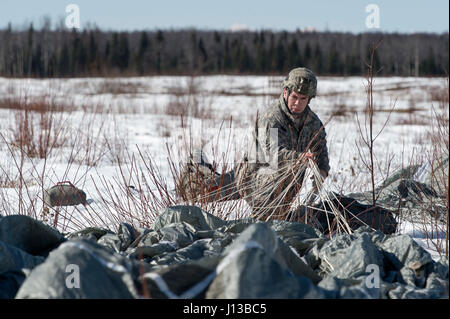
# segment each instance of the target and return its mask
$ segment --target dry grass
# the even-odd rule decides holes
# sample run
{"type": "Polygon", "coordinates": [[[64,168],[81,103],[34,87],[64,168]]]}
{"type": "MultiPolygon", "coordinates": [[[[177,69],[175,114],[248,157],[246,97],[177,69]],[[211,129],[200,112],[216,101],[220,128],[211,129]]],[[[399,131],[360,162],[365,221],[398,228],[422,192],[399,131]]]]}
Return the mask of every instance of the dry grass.
{"type": "Polygon", "coordinates": [[[42,211],[43,192],[46,187],[62,180],[80,180],[85,179],[91,167],[98,165],[107,153],[110,161],[114,163],[123,157],[122,148],[123,141],[115,127],[106,127],[103,122],[98,122],[99,118],[106,122],[111,117],[106,117],[105,108],[99,104],[97,112],[89,113],[84,113],[80,126],[73,127],[73,122],[75,106],[57,102],[58,98],[49,96],[32,98],[25,95],[20,97],[7,97],[2,100],[3,107],[7,107],[14,116],[10,118],[10,130],[0,134],[0,141],[7,158],[8,167],[1,165],[0,196],[0,210],[6,214],[23,214],[47,221],[52,225],[58,225],[60,229],[66,229],[68,222],[73,214],[70,209],[66,209],[66,218],[60,218],[61,225],[56,221],[60,215],[64,215],[64,209],[42,211]],[[58,173],[54,173],[55,165],[60,165],[60,160],[66,160],[66,168],[58,173]]]}
{"type": "Polygon", "coordinates": [[[108,78],[101,81],[99,85],[96,86],[94,91],[90,94],[96,95],[101,94],[124,95],[135,95],[141,92],[145,92],[146,88],[141,83],[135,82],[126,81],[119,79],[112,79],[108,78]]]}
{"type": "Polygon", "coordinates": [[[215,90],[210,93],[214,95],[227,96],[241,96],[262,97],[268,97],[272,99],[278,98],[280,94],[274,93],[260,92],[256,92],[252,90],[252,87],[247,86],[245,87],[237,88],[236,91],[232,92],[228,90],[220,89],[222,90],[215,90]]]}
{"type": "Polygon", "coordinates": [[[439,200],[435,203],[431,202],[431,208],[437,208],[434,212],[444,211],[446,215],[443,223],[441,214],[430,215],[435,216],[432,229],[431,234],[427,233],[431,239],[437,233],[436,242],[432,241],[437,251],[449,257],[449,245],[448,241],[449,221],[449,173],[448,169],[449,151],[449,115],[448,111],[449,99],[449,84],[447,78],[447,84],[445,90],[441,90],[444,94],[439,95],[438,108],[434,110],[434,122],[428,135],[432,145],[432,149],[428,156],[428,162],[431,168],[431,187],[437,191],[440,196],[439,200]],[[445,155],[447,159],[447,164],[444,163],[445,155]],[[441,210],[438,208],[435,206],[440,206],[441,210]]]}
{"type": "Polygon", "coordinates": [[[401,125],[411,125],[422,126],[426,127],[426,126],[430,125],[430,119],[422,114],[416,114],[412,112],[406,112],[408,113],[407,117],[397,118],[394,123],[394,124],[401,125]]]}
{"type": "Polygon", "coordinates": [[[10,175],[9,171],[2,167],[0,167],[1,171],[0,178],[0,188],[15,188],[19,186],[20,184],[18,176],[11,176],[11,173],[10,175]]]}
{"type": "MultiPolygon", "coordinates": [[[[237,218],[250,215],[251,211],[244,198],[229,201],[213,200],[204,175],[197,170],[192,176],[201,184],[200,193],[177,196],[174,188],[184,167],[179,158],[186,158],[194,149],[193,137],[188,133],[184,136],[186,144],[178,150],[179,154],[173,154],[169,147],[165,150],[167,162],[158,163],[151,153],[138,148],[137,153],[130,150],[125,138],[120,135],[115,124],[111,126],[107,114],[117,111],[127,113],[132,112],[124,106],[120,108],[110,108],[101,103],[91,106],[86,104],[83,109],[84,113],[80,127],[72,128],[63,117],[55,116],[57,112],[69,114],[73,111],[72,107],[54,102],[49,104],[50,99],[31,101],[2,98],[0,104],[20,114],[15,121],[14,134],[3,138],[10,148],[10,155],[16,159],[14,168],[21,173],[16,176],[3,176],[0,180],[0,188],[15,188],[20,207],[13,207],[17,202],[10,199],[4,191],[0,192],[0,208],[7,213],[23,213],[42,219],[64,231],[74,231],[88,226],[115,227],[121,222],[128,222],[136,226],[149,227],[158,214],[169,206],[177,204],[194,204],[224,219],[237,218]],[[50,163],[42,169],[32,165],[34,180],[25,175],[24,163],[32,163],[34,154],[44,154],[43,160],[56,157],[57,153],[51,151],[68,147],[70,153],[67,172],[74,166],[80,171],[76,179],[82,187],[89,180],[97,191],[95,205],[54,209],[41,215],[42,190],[48,183],[52,168],[50,163]],[[111,180],[93,172],[102,164],[107,162],[117,167],[117,175],[111,180]],[[39,132],[51,132],[46,142],[44,134],[39,140],[39,132]],[[167,179],[167,166],[171,176],[167,179]],[[13,151],[14,147],[24,152],[13,151]],[[38,151],[40,142],[42,151],[38,151]],[[30,106],[32,110],[23,107],[30,106]],[[32,185],[37,185],[38,191],[32,185]],[[64,131],[69,126],[69,131],[64,131]]],[[[166,109],[159,111],[164,114],[184,118],[185,122],[193,117],[210,124],[215,117],[211,104],[218,93],[225,95],[229,94],[219,90],[209,96],[201,94],[199,79],[191,78],[183,85],[169,89],[173,94],[166,109]]],[[[428,136],[435,149],[429,156],[430,160],[448,150],[448,114],[442,111],[448,109],[448,97],[440,91],[430,92],[434,101],[439,101],[435,114],[435,125],[428,136]]],[[[140,87],[119,87],[115,81],[104,81],[98,92],[118,95],[139,93],[140,87]]],[[[213,154],[212,162],[219,174],[229,171],[232,160],[218,152],[213,154]]],[[[297,204],[292,201],[284,201],[286,194],[295,186],[291,183],[288,189],[281,189],[276,201],[267,206],[290,207],[297,204]]],[[[365,167],[355,156],[352,180],[342,182],[354,183],[365,167]]],[[[335,116],[344,117],[354,112],[342,102],[337,104],[335,116]]],[[[171,137],[171,127],[162,122],[160,126],[161,136],[171,137]]],[[[440,203],[448,208],[448,181],[440,192],[447,195],[446,202],[440,203]]],[[[314,170],[314,166],[301,167],[314,175],[317,182],[321,182],[314,170]]],[[[383,167],[376,163],[371,167],[389,171],[389,158],[383,167]]],[[[340,231],[349,231],[343,222],[334,226],[340,231]]],[[[72,176],[65,175],[52,178],[51,182],[57,182],[72,176]]],[[[236,94],[249,95],[248,88],[242,87],[236,94]]],[[[403,113],[415,115],[418,109],[413,107],[403,113]]],[[[420,117],[411,117],[410,124],[420,121],[420,117]]],[[[262,216],[273,218],[267,210],[262,216]]],[[[433,232],[442,232],[441,228],[434,228],[433,232]]],[[[353,188],[362,188],[358,183],[353,188]]],[[[445,245],[444,239],[439,246],[445,245]]],[[[323,201],[332,201],[324,197],[323,201]]],[[[282,213],[278,218],[285,217],[282,213]]]]}
{"type": "Polygon", "coordinates": [[[59,101],[56,97],[48,96],[49,95],[33,97],[26,95],[21,95],[17,96],[12,94],[4,97],[0,97],[0,108],[4,109],[19,110],[27,110],[31,112],[39,112],[37,113],[50,112],[54,113],[57,112],[71,112],[77,109],[72,103],[59,101]]]}
{"type": "Polygon", "coordinates": [[[342,102],[334,105],[333,110],[331,114],[331,116],[337,118],[342,117],[344,118],[352,116],[356,114],[356,111],[354,107],[350,107],[344,103],[342,102]]]}
{"type": "Polygon", "coordinates": [[[67,129],[68,117],[65,115],[72,111],[73,107],[63,104],[57,103],[55,99],[47,97],[29,98],[16,98],[10,99],[10,103],[3,104],[14,112],[14,120],[10,129],[10,135],[8,139],[12,146],[18,148],[21,152],[25,152],[28,157],[47,158],[54,149],[64,146],[67,141],[67,129]]]}
{"type": "Polygon", "coordinates": [[[421,136],[421,143],[424,145],[422,150],[409,159],[409,163],[419,165],[424,169],[426,176],[423,181],[432,188],[437,194],[437,196],[425,196],[416,200],[417,207],[412,208],[406,213],[405,218],[412,218],[411,222],[416,230],[423,234],[427,244],[441,255],[449,256],[448,237],[448,230],[449,221],[448,217],[449,205],[449,176],[448,167],[449,145],[448,83],[448,78],[445,86],[436,94],[436,88],[433,88],[430,93],[438,103],[432,106],[432,115],[426,127],[426,131],[421,136]],[[444,163],[447,158],[447,164],[444,163]]]}
{"type": "Polygon", "coordinates": [[[190,117],[202,119],[214,119],[214,114],[211,105],[214,95],[207,97],[209,95],[200,93],[200,88],[201,84],[199,79],[194,76],[190,76],[186,81],[184,85],[172,86],[168,88],[170,95],[169,101],[162,112],[167,115],[179,117],[182,116],[186,118],[190,117]]]}

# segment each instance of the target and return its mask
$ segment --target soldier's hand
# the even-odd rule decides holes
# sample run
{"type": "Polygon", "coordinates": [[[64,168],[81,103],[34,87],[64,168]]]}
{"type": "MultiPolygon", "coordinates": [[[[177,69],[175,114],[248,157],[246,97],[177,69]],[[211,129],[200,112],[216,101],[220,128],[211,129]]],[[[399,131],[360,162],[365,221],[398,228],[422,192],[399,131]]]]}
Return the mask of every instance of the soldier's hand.
{"type": "Polygon", "coordinates": [[[310,159],[314,159],[314,154],[310,152],[305,152],[303,153],[302,154],[302,159],[303,163],[305,163],[310,159]]]}

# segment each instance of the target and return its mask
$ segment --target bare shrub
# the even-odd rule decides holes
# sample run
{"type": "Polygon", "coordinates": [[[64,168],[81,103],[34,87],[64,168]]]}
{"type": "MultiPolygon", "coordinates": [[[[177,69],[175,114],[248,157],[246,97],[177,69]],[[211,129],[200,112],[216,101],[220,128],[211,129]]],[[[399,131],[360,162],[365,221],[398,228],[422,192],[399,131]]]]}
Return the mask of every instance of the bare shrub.
{"type": "Polygon", "coordinates": [[[201,83],[199,79],[195,74],[186,79],[184,86],[173,86],[168,89],[170,96],[169,103],[165,106],[164,113],[168,115],[175,116],[193,117],[203,119],[210,119],[214,118],[214,113],[211,106],[211,103],[214,97],[214,94],[208,98],[207,94],[201,92],[201,83]]]}
{"type": "Polygon", "coordinates": [[[71,112],[76,110],[76,107],[70,102],[64,101],[59,101],[56,96],[48,96],[50,95],[30,97],[26,94],[22,95],[16,95],[12,93],[6,96],[0,97],[0,108],[7,109],[18,110],[22,110],[27,109],[28,111],[41,112],[71,112]]]}
{"type": "Polygon", "coordinates": [[[116,177],[109,181],[104,178],[93,180],[98,196],[100,205],[91,211],[91,213],[110,221],[119,222],[127,222],[135,226],[142,227],[149,227],[161,210],[175,204],[176,200],[170,187],[165,180],[154,160],[149,154],[138,149],[138,155],[125,151],[125,162],[118,162],[118,173],[116,177]]]}
{"type": "Polygon", "coordinates": [[[439,103],[440,104],[438,105],[443,107],[448,106],[449,102],[448,85],[448,77],[447,80],[447,88],[445,85],[441,86],[437,86],[430,89],[429,90],[429,94],[431,101],[435,101],[439,103]]]}
{"type": "Polygon", "coordinates": [[[115,164],[120,163],[124,161],[126,157],[125,156],[127,148],[128,141],[128,136],[122,132],[120,127],[115,117],[113,120],[113,128],[106,132],[103,136],[107,151],[106,153],[106,157],[111,164],[115,164]]]}
{"type": "Polygon", "coordinates": [[[97,166],[108,150],[107,143],[103,137],[106,130],[106,118],[99,114],[91,113],[83,113],[80,127],[72,129],[71,140],[71,151],[69,157],[69,163],[73,162],[82,165],[92,166],[97,166]]]}
{"type": "Polygon", "coordinates": [[[24,152],[30,157],[47,158],[53,149],[64,146],[67,140],[67,123],[68,117],[66,117],[71,108],[65,109],[66,105],[56,104],[54,100],[49,102],[46,98],[37,98],[30,101],[26,98],[22,100],[16,100],[17,104],[14,104],[15,115],[13,125],[11,129],[11,144],[17,147],[24,152]]]}
{"type": "Polygon", "coordinates": [[[356,143],[360,158],[367,169],[371,177],[372,203],[373,207],[376,208],[375,176],[374,142],[378,134],[373,132],[373,121],[375,109],[373,98],[373,79],[376,72],[374,69],[374,56],[376,50],[380,44],[374,46],[373,44],[370,50],[370,61],[366,63],[368,68],[366,92],[367,99],[364,111],[365,115],[364,125],[363,129],[357,115],[357,123],[361,141],[361,144],[356,143]],[[367,148],[366,153],[364,148],[367,148]]]}
{"type": "MultiPolygon", "coordinates": [[[[30,161],[35,169],[35,165],[30,160],[30,158],[24,150],[24,148],[20,148],[18,153],[13,149],[14,145],[0,131],[0,139],[6,147],[8,153],[11,159],[9,166],[10,165],[16,173],[11,175],[11,169],[0,166],[1,169],[2,179],[6,182],[4,186],[9,186],[11,187],[0,188],[3,191],[1,193],[3,210],[5,213],[22,214],[38,218],[36,207],[37,200],[36,195],[30,188],[39,183],[36,180],[25,174],[25,163],[30,161]],[[3,189],[11,189],[15,195],[14,197],[17,202],[16,202],[10,198],[11,194],[4,194],[3,189]]],[[[47,161],[45,157],[43,161],[47,161]]]]}
{"type": "Polygon", "coordinates": [[[93,94],[109,94],[116,95],[129,94],[134,95],[140,93],[144,89],[141,83],[121,80],[121,79],[107,78],[102,80],[94,90],[93,94]]]}
{"type": "MultiPolygon", "coordinates": [[[[186,133],[181,142],[184,146],[177,148],[178,154],[173,154],[168,145],[166,147],[166,162],[157,162],[151,154],[138,148],[137,149],[138,154],[130,153],[127,147],[125,151],[125,161],[118,162],[118,175],[112,180],[101,179],[94,182],[102,206],[96,213],[106,217],[110,220],[126,221],[134,225],[148,228],[160,212],[173,205],[180,204],[190,204],[198,206],[224,219],[245,215],[246,205],[244,201],[225,202],[217,201],[211,201],[207,192],[199,195],[198,200],[187,199],[177,195],[175,191],[175,186],[187,161],[188,155],[192,150],[194,144],[190,135],[186,133]],[[162,169],[170,169],[170,177],[166,179],[162,169]]],[[[231,162],[223,153],[217,152],[213,159],[213,167],[220,173],[226,173],[230,168],[226,163],[231,162]]],[[[205,182],[204,176],[198,176],[201,182],[205,182]]]]}
{"type": "Polygon", "coordinates": [[[426,126],[430,124],[430,121],[428,117],[421,115],[423,114],[417,114],[413,112],[415,111],[410,111],[406,117],[398,118],[395,122],[395,124],[402,125],[409,125],[426,126]]]}
{"type": "MultiPolygon", "coordinates": [[[[438,98],[433,98],[439,100],[438,105],[432,105],[432,114],[431,118],[427,124],[427,129],[420,137],[423,147],[409,158],[410,165],[418,165],[420,174],[416,174],[415,179],[431,187],[435,194],[422,196],[415,200],[415,206],[407,208],[402,218],[407,220],[412,224],[414,231],[420,231],[428,246],[433,248],[438,254],[448,256],[449,252],[448,241],[448,226],[449,222],[448,218],[449,204],[449,174],[448,170],[449,150],[449,127],[448,104],[448,78],[447,80],[446,95],[440,94],[438,98]]],[[[436,88],[432,88],[432,92],[435,92],[436,88]]]]}
{"type": "MultiPolygon", "coordinates": [[[[200,166],[190,164],[189,159],[197,151],[204,151],[203,147],[198,147],[190,136],[186,136],[184,145],[179,149],[180,155],[177,157],[183,159],[179,162],[174,162],[173,157],[169,156],[169,163],[173,185],[177,187],[177,198],[184,204],[195,205],[224,220],[242,218],[250,215],[251,209],[247,204],[243,198],[234,200],[224,200],[220,194],[216,189],[222,189],[232,197],[235,186],[235,180],[230,184],[225,184],[225,176],[232,168],[229,164],[238,160],[229,158],[230,154],[227,150],[232,147],[233,140],[229,138],[224,150],[219,151],[219,145],[212,146],[213,151],[210,158],[211,170],[205,174],[204,170],[201,170],[200,166]],[[181,174],[186,174],[187,165],[191,165],[192,173],[188,174],[189,178],[188,184],[197,186],[185,188],[180,182],[181,174]],[[212,186],[212,180],[220,176],[217,186],[212,186]]],[[[218,131],[217,135],[222,134],[218,131]]]]}
{"type": "Polygon", "coordinates": [[[185,116],[189,114],[189,105],[184,96],[175,94],[175,95],[170,96],[170,99],[168,103],[165,108],[165,114],[172,116],[185,116]]]}
{"type": "Polygon", "coordinates": [[[449,163],[449,116],[448,112],[449,94],[449,83],[447,77],[446,89],[442,91],[447,93],[439,96],[439,104],[437,109],[433,109],[433,117],[434,121],[428,134],[429,140],[432,146],[431,150],[428,154],[428,162],[431,176],[430,181],[431,187],[437,191],[439,198],[435,201],[431,201],[431,214],[428,215],[434,216],[431,231],[426,232],[427,236],[431,238],[436,238],[436,241],[432,241],[437,251],[441,254],[449,255],[448,239],[449,223],[449,173],[448,169],[449,163]],[[444,217],[438,212],[444,212],[444,217]]]}
{"type": "Polygon", "coordinates": [[[331,114],[331,116],[336,117],[347,117],[356,113],[356,111],[352,108],[347,105],[343,102],[338,102],[333,106],[333,110],[331,114]]]}

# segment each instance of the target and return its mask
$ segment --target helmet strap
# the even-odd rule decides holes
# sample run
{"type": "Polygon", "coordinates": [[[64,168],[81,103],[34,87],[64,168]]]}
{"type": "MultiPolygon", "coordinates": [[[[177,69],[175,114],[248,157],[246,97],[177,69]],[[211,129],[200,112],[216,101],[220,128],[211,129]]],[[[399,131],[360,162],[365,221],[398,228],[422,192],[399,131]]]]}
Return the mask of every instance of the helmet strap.
{"type": "Polygon", "coordinates": [[[290,93],[291,93],[291,89],[289,87],[285,87],[285,88],[287,92],[285,100],[286,105],[288,105],[288,101],[290,93]]]}

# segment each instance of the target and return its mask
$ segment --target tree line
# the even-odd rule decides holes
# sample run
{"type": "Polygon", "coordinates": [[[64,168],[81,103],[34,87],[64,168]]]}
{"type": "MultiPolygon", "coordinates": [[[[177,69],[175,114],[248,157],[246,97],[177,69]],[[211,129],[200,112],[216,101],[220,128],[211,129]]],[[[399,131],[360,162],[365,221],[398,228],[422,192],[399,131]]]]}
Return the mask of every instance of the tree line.
{"type": "Polygon", "coordinates": [[[382,42],[375,56],[375,68],[381,76],[437,76],[448,75],[449,54],[449,40],[448,33],[439,34],[421,33],[412,34],[380,33],[305,32],[298,30],[294,32],[265,30],[240,32],[187,29],[173,30],[153,30],[126,32],[103,31],[97,28],[82,31],[66,29],[62,27],[52,30],[45,26],[36,30],[31,23],[28,28],[20,30],[12,30],[10,23],[7,28],[0,31],[0,76],[15,77],[74,77],[97,76],[120,76],[214,74],[285,74],[294,67],[306,66],[319,75],[349,76],[366,74],[370,45],[382,42]]]}

